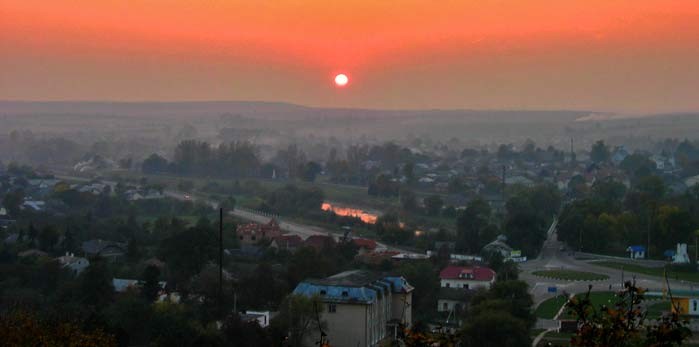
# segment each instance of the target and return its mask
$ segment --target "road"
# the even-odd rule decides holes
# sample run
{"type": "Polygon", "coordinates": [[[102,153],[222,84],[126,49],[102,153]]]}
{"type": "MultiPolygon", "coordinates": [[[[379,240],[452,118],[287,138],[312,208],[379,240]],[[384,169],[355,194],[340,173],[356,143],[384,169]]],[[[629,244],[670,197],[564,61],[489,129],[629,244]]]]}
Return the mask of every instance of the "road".
{"type": "MultiPolygon", "coordinates": [[[[594,291],[621,290],[623,281],[622,277],[627,281],[635,277],[637,286],[653,291],[662,291],[665,286],[663,278],[625,271],[623,275],[621,270],[613,269],[596,265],[588,260],[576,259],[571,251],[563,250],[564,243],[558,241],[556,230],[557,221],[554,220],[547,239],[544,243],[541,252],[537,258],[528,262],[520,264],[520,278],[528,283],[536,305],[549,298],[564,293],[585,293],[591,284],[594,291]],[[590,272],[609,276],[608,280],[592,281],[569,281],[549,279],[533,275],[533,271],[563,269],[590,272]],[[547,288],[556,286],[558,293],[549,293],[547,288]]],[[[676,290],[692,290],[699,285],[691,282],[673,280],[669,280],[670,288],[676,290]]]]}

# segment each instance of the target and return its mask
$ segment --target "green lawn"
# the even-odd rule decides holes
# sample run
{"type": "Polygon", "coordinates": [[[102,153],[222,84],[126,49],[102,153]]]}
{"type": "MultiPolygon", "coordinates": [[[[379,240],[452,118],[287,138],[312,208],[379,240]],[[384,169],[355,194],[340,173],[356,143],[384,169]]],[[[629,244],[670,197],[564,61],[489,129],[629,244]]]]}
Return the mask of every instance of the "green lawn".
{"type": "Polygon", "coordinates": [[[670,311],[670,302],[664,300],[662,301],[649,303],[646,308],[647,310],[647,318],[652,319],[656,319],[660,317],[664,313],[670,311]]]}
{"type": "MultiPolygon", "coordinates": [[[[637,273],[659,277],[664,277],[665,270],[662,267],[658,268],[647,267],[639,265],[622,263],[611,261],[592,262],[592,264],[617,269],[623,269],[624,271],[637,273]]],[[[699,272],[688,272],[678,271],[668,268],[667,273],[668,278],[693,282],[699,282],[699,272]]]]}
{"type": "Polygon", "coordinates": [[[538,346],[569,346],[572,335],[568,333],[549,332],[544,335],[538,346]]]}
{"type": "Polygon", "coordinates": [[[558,279],[562,280],[577,281],[587,281],[602,280],[610,278],[607,275],[588,272],[577,271],[571,270],[546,270],[542,271],[536,271],[532,273],[537,276],[558,279]]]}
{"type": "MultiPolygon", "coordinates": [[[[616,292],[590,292],[590,299],[592,304],[595,309],[599,309],[603,305],[613,305],[616,301],[616,292]]],[[[561,316],[562,319],[575,319],[574,315],[566,309],[561,316]]],[[[575,298],[581,299],[585,297],[586,293],[576,294],[575,298]]]]}
{"type": "Polygon", "coordinates": [[[548,319],[553,319],[558,312],[561,308],[568,300],[565,295],[560,295],[555,297],[548,299],[544,301],[537,307],[535,311],[535,315],[537,318],[548,319]]]}

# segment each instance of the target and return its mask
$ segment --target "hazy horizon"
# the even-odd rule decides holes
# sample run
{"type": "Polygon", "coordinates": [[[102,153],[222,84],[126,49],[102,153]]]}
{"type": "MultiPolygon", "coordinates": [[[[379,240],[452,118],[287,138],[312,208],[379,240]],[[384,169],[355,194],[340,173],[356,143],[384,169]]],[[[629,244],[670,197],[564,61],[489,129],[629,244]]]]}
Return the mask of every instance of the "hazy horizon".
{"type": "Polygon", "coordinates": [[[113,1],[75,5],[71,0],[46,1],[4,1],[0,8],[4,19],[0,25],[0,63],[6,67],[0,75],[0,100],[113,100],[117,101],[270,100],[319,107],[377,109],[437,109],[582,110],[636,114],[699,111],[699,71],[695,63],[699,58],[699,2],[687,0],[657,1],[515,1],[432,4],[416,1],[395,4],[364,1],[331,4],[317,1],[261,3],[232,2],[191,3],[176,1],[129,4],[113,1]],[[333,76],[341,72],[349,75],[349,84],[342,89],[333,85],[333,76]]]}

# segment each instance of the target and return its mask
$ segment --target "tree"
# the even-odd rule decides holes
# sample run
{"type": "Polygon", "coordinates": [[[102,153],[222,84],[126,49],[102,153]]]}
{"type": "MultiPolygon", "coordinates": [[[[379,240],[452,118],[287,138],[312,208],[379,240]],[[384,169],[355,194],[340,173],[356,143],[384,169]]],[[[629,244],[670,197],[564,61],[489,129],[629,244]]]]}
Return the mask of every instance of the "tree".
{"type": "Polygon", "coordinates": [[[417,200],[415,194],[411,191],[407,189],[401,189],[400,192],[400,200],[402,208],[406,210],[407,211],[415,211],[418,209],[417,200]]]}
{"type": "Polygon", "coordinates": [[[292,295],[288,296],[280,306],[278,315],[271,322],[276,331],[288,331],[288,340],[291,346],[303,346],[305,341],[318,334],[326,325],[324,321],[318,321],[317,317],[321,315],[325,310],[325,306],[318,297],[308,297],[301,295],[292,295]]]}
{"type": "Polygon", "coordinates": [[[411,184],[415,182],[414,168],[414,164],[411,162],[407,162],[409,163],[404,164],[402,169],[403,173],[403,174],[406,178],[408,184],[411,184]]]}
{"type": "Polygon", "coordinates": [[[232,196],[229,196],[219,204],[219,208],[221,208],[224,210],[224,214],[235,210],[236,204],[237,203],[236,199],[232,196]]]}
{"type": "Polygon", "coordinates": [[[311,182],[315,181],[316,176],[322,171],[322,167],[317,163],[313,161],[309,161],[304,165],[303,170],[303,179],[306,181],[311,182]]]}
{"type": "Polygon", "coordinates": [[[461,331],[463,345],[469,347],[492,346],[501,346],[526,347],[531,346],[531,340],[529,334],[529,330],[524,322],[514,317],[506,311],[498,310],[484,311],[469,317],[461,331]]]}
{"type": "Polygon", "coordinates": [[[41,249],[47,252],[52,252],[55,246],[59,239],[59,235],[55,228],[47,224],[41,231],[38,236],[39,241],[39,245],[41,249]]]}
{"type": "Polygon", "coordinates": [[[427,312],[432,312],[436,304],[437,296],[439,289],[439,274],[429,261],[421,261],[417,262],[407,262],[402,264],[395,272],[402,276],[415,288],[413,294],[413,312],[418,317],[427,312]]]}
{"type": "Polygon", "coordinates": [[[68,226],[64,234],[64,241],[63,239],[61,246],[62,244],[63,251],[71,253],[76,251],[77,245],[77,241],[74,234],[73,230],[68,226]]]}
{"type": "Polygon", "coordinates": [[[194,184],[192,181],[188,180],[182,180],[178,182],[177,188],[181,191],[187,193],[191,192],[194,188],[194,184]]]}
{"type": "Polygon", "coordinates": [[[528,285],[521,281],[498,281],[487,291],[480,291],[472,299],[468,317],[462,331],[462,341],[465,346],[531,346],[529,331],[536,320],[531,311],[533,300],[528,291],[528,285]]]}
{"type": "Polygon", "coordinates": [[[142,277],[143,284],[142,289],[142,293],[144,297],[147,301],[152,302],[156,300],[161,289],[159,281],[160,273],[159,268],[153,265],[148,265],[144,270],[142,277]]]}
{"type": "Polygon", "coordinates": [[[174,234],[162,241],[159,251],[159,257],[162,259],[167,259],[168,267],[171,271],[170,275],[173,276],[173,280],[181,283],[188,280],[194,275],[200,272],[206,263],[214,260],[217,253],[217,240],[215,231],[210,227],[195,226],[174,234]]]}
{"type": "Polygon", "coordinates": [[[95,346],[116,347],[117,345],[114,336],[107,334],[99,329],[90,330],[86,329],[79,323],[63,320],[58,320],[54,321],[46,319],[40,319],[35,313],[24,311],[12,311],[10,312],[4,312],[0,317],[0,341],[7,346],[95,346]]]}
{"type": "Polygon", "coordinates": [[[428,215],[435,216],[439,215],[443,206],[443,201],[440,196],[436,195],[432,195],[422,199],[425,206],[426,211],[428,215]]]}
{"type": "Polygon", "coordinates": [[[617,294],[615,304],[608,306],[595,307],[590,298],[591,285],[586,295],[579,297],[575,297],[566,304],[567,309],[576,317],[578,329],[571,339],[571,346],[599,347],[606,346],[632,347],[639,346],[679,346],[692,335],[687,322],[679,316],[678,309],[657,319],[647,319],[647,312],[643,307],[644,291],[632,282],[626,282],[623,290],[617,294]]]}
{"type": "Polygon", "coordinates": [[[151,154],[142,164],[142,171],[145,173],[158,173],[167,172],[169,169],[169,165],[168,160],[157,154],[151,154]]]}
{"type": "Polygon", "coordinates": [[[241,347],[272,346],[275,344],[272,338],[265,329],[261,328],[257,321],[251,322],[243,322],[238,314],[232,314],[227,316],[227,317],[223,324],[222,329],[223,334],[226,341],[226,346],[241,347]]]}
{"type": "Polygon", "coordinates": [[[610,157],[610,150],[603,140],[599,140],[593,144],[591,148],[590,157],[592,161],[596,163],[600,163],[608,161],[610,157]]]}
{"type": "Polygon", "coordinates": [[[9,214],[15,217],[19,215],[20,211],[20,207],[24,200],[24,191],[20,189],[19,190],[9,191],[4,197],[2,202],[4,207],[6,208],[9,214]]]}
{"type": "Polygon", "coordinates": [[[492,212],[488,203],[484,200],[480,198],[476,198],[468,203],[466,209],[459,213],[456,223],[457,225],[457,249],[472,254],[477,254],[486,243],[492,241],[495,236],[490,227],[489,229],[489,224],[492,212]]]}
{"type": "Polygon", "coordinates": [[[91,260],[90,266],[81,274],[80,279],[81,280],[80,289],[83,303],[96,307],[103,307],[110,303],[113,297],[114,289],[112,283],[112,276],[108,270],[104,260],[100,260],[96,258],[91,260]]]}
{"type": "Polygon", "coordinates": [[[145,300],[134,293],[126,293],[115,302],[108,306],[104,312],[105,319],[111,331],[117,332],[117,338],[121,346],[147,345],[150,338],[151,326],[151,322],[153,311],[149,301],[145,300]]]}

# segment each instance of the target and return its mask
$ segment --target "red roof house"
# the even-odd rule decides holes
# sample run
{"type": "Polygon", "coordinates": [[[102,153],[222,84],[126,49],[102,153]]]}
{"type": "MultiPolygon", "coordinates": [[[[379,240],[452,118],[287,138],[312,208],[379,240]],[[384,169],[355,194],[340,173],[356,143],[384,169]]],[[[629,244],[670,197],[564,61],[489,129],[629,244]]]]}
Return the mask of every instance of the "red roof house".
{"type": "Polygon", "coordinates": [[[236,232],[241,244],[250,245],[256,244],[258,242],[263,239],[272,239],[281,235],[281,230],[279,225],[275,219],[271,219],[267,224],[249,223],[238,226],[236,232]]]}
{"type": "Polygon", "coordinates": [[[490,288],[490,285],[495,282],[496,275],[495,271],[487,267],[475,266],[449,266],[440,271],[440,283],[441,287],[450,288],[459,288],[474,289],[479,287],[490,288]]]}
{"type": "Polygon", "coordinates": [[[335,245],[335,241],[333,237],[325,235],[312,235],[307,238],[304,242],[304,246],[311,247],[319,251],[325,248],[331,247],[335,245]]]}
{"type": "Polygon", "coordinates": [[[299,248],[303,245],[303,240],[297,235],[279,235],[281,236],[274,237],[269,247],[276,248],[282,250],[287,250],[293,252],[299,248]]]}

